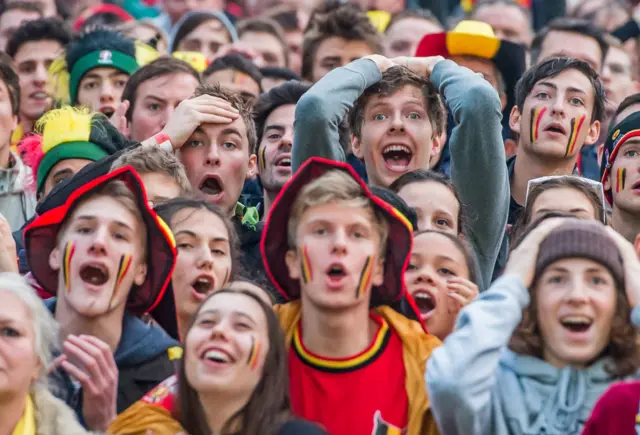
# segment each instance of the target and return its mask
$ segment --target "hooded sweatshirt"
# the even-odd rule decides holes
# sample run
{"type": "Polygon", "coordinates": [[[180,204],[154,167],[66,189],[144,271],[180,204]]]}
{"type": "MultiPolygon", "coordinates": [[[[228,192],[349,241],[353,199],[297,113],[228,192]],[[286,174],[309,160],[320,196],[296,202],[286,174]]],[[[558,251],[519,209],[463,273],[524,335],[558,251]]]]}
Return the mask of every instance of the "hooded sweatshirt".
{"type": "MultiPolygon", "coordinates": [[[[182,353],[179,343],[171,338],[160,328],[154,325],[146,323],[125,311],[121,339],[115,352],[114,357],[118,370],[117,412],[120,413],[141,398],[151,389],[176,372],[178,360],[182,353]]],[[[72,407],[82,421],[82,392],[80,386],[66,373],[61,369],[50,375],[55,395],[72,407]]],[[[44,302],[51,313],[55,314],[56,298],[52,298],[44,302]]]]}
{"type": "Polygon", "coordinates": [[[169,37],[169,51],[176,51],[177,47],[174,47],[175,38],[186,20],[196,15],[201,16],[207,16],[213,19],[215,19],[221,22],[228,32],[232,43],[238,41],[238,35],[236,30],[232,23],[224,12],[220,11],[193,11],[185,14],[172,28],[169,37]]]}
{"type": "Polygon", "coordinates": [[[599,396],[616,380],[604,370],[609,358],[603,358],[583,370],[569,366],[558,368],[538,358],[515,353],[507,348],[511,335],[521,320],[523,310],[530,302],[529,292],[519,277],[505,275],[460,312],[456,329],[445,341],[443,346],[434,350],[427,366],[426,381],[434,415],[442,432],[451,435],[459,434],[526,435],[542,434],[551,435],[570,435],[579,434],[599,396]]]}

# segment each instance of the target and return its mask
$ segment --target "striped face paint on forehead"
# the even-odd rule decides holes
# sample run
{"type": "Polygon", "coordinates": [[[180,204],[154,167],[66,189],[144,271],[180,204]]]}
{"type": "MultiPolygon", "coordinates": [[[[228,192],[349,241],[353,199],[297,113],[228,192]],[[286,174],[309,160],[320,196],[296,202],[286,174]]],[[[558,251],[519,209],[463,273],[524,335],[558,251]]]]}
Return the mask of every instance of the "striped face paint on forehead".
{"type": "Polygon", "coordinates": [[[584,114],[578,118],[573,118],[571,121],[571,125],[569,138],[566,151],[565,156],[571,155],[575,151],[577,140],[577,138],[586,118],[584,114]]]}
{"type": "Polygon", "coordinates": [[[301,256],[300,254],[301,260],[301,271],[302,275],[303,283],[308,284],[313,278],[313,274],[307,246],[305,245],[302,249],[301,256]]]}
{"type": "Polygon", "coordinates": [[[368,256],[366,260],[362,271],[360,277],[355,297],[358,298],[365,293],[371,282],[372,273],[373,265],[374,261],[372,256],[368,256]]]}
{"type": "Polygon", "coordinates": [[[530,142],[533,143],[538,140],[539,132],[540,122],[543,116],[547,109],[546,107],[537,107],[531,109],[530,130],[530,142]]]}
{"type": "Polygon", "coordinates": [[[616,193],[620,192],[625,189],[624,188],[625,183],[626,179],[626,168],[618,168],[616,172],[616,184],[615,191],[616,193]]]}
{"type": "Polygon", "coordinates": [[[68,294],[70,291],[70,264],[72,259],[75,252],[75,241],[70,241],[65,245],[62,269],[63,276],[65,287],[68,294]]]}

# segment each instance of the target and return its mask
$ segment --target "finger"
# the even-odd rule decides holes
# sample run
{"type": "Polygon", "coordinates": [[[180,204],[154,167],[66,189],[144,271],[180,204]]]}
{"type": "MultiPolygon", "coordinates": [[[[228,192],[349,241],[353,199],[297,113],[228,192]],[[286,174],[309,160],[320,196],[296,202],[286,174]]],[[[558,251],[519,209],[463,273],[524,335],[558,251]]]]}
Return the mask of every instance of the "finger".
{"type": "Polygon", "coordinates": [[[223,124],[227,124],[233,122],[233,119],[228,117],[209,114],[202,114],[199,120],[200,124],[213,123],[223,124]]]}
{"type": "Polygon", "coordinates": [[[70,337],[63,345],[63,347],[68,356],[78,361],[82,364],[84,371],[89,375],[93,377],[101,377],[98,363],[95,358],[82,348],[73,342],[70,337]]]}
{"type": "Polygon", "coordinates": [[[451,292],[455,292],[460,295],[468,299],[472,299],[476,294],[473,289],[468,286],[464,284],[452,283],[447,283],[447,289],[451,292]]]}
{"type": "Polygon", "coordinates": [[[201,113],[214,114],[233,118],[234,120],[240,116],[238,111],[231,110],[227,107],[215,104],[216,103],[206,104],[199,103],[201,104],[195,105],[191,108],[197,113],[201,113]]]}
{"type": "Polygon", "coordinates": [[[115,362],[111,348],[104,342],[96,337],[89,335],[81,335],[80,337],[86,341],[90,345],[94,347],[99,352],[100,362],[104,363],[104,369],[109,370],[113,374],[114,372],[117,376],[117,366],[115,362]]]}
{"type": "Polygon", "coordinates": [[[71,337],[72,343],[84,352],[89,357],[81,360],[96,384],[102,386],[106,387],[112,383],[115,376],[113,366],[106,361],[113,359],[110,348],[98,339],[94,339],[93,342],[87,340],[88,336],[82,336],[78,337],[71,337]]]}
{"type": "Polygon", "coordinates": [[[83,388],[88,387],[90,383],[90,379],[89,375],[73,364],[68,361],[63,361],[60,366],[71,376],[83,386],[83,388]]]}
{"type": "Polygon", "coordinates": [[[120,118],[125,116],[128,109],[131,103],[127,100],[123,100],[118,106],[114,112],[112,116],[112,119],[120,119],[120,118]]]}
{"type": "Polygon", "coordinates": [[[62,363],[63,362],[67,360],[67,356],[63,354],[56,358],[51,362],[47,368],[47,374],[49,375],[57,370],[61,367],[62,363]]]}
{"type": "Polygon", "coordinates": [[[199,105],[210,106],[215,106],[227,109],[234,112],[239,112],[231,103],[221,98],[213,96],[205,94],[191,100],[187,100],[195,106],[199,105]]]}
{"type": "Polygon", "coordinates": [[[468,305],[469,301],[462,296],[456,293],[448,293],[447,296],[452,299],[456,301],[459,304],[460,308],[464,306],[468,305]]]}

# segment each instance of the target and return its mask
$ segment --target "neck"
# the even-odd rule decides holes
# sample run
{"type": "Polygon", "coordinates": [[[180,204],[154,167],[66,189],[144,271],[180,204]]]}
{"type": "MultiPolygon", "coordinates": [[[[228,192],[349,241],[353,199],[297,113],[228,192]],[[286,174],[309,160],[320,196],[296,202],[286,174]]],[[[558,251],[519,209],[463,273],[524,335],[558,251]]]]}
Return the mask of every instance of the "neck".
{"type": "Polygon", "coordinates": [[[34,125],[37,120],[38,119],[30,119],[23,115],[20,119],[20,124],[22,128],[23,134],[25,134],[29,133],[33,131],[34,125]]]}
{"type": "Polygon", "coordinates": [[[263,215],[264,217],[268,216],[268,213],[272,205],[280,191],[281,190],[275,191],[269,191],[265,189],[263,189],[263,199],[264,203],[263,206],[264,210],[263,211],[263,215]]]}
{"type": "Polygon", "coordinates": [[[574,169],[577,157],[568,160],[566,159],[541,160],[531,155],[521,152],[519,152],[515,161],[513,176],[511,183],[511,195],[518,204],[524,205],[527,191],[527,185],[530,180],[545,176],[556,175],[571,175],[574,169]]]}
{"type": "Polygon", "coordinates": [[[0,398],[0,435],[11,435],[21,418],[25,410],[25,402],[26,398],[22,395],[13,395],[10,397],[4,398],[0,398]]]}
{"type": "Polygon", "coordinates": [[[302,340],[306,348],[313,353],[322,357],[335,359],[342,358],[347,358],[365,351],[370,345],[377,331],[376,323],[370,318],[368,303],[363,303],[352,309],[339,311],[318,309],[309,302],[305,303],[303,294],[301,322],[302,328],[302,340]]]}
{"type": "Polygon", "coordinates": [[[122,327],[124,312],[124,305],[122,308],[118,307],[102,315],[91,317],[84,316],[69,306],[66,301],[63,301],[64,296],[60,296],[57,301],[55,313],[55,319],[60,323],[60,341],[64,342],[69,335],[91,335],[106,343],[114,353],[122,337],[122,327]]]}
{"type": "Polygon", "coordinates": [[[249,397],[230,397],[219,392],[214,392],[209,394],[201,393],[199,397],[204,410],[208,425],[212,435],[220,435],[224,426],[248,401],[249,397]]]}
{"type": "Polygon", "coordinates": [[[611,226],[627,240],[631,243],[634,243],[637,235],[640,234],[640,218],[637,214],[633,214],[626,211],[622,210],[614,205],[612,212],[611,226]]]}
{"type": "Polygon", "coordinates": [[[10,158],[10,144],[6,144],[5,146],[0,146],[0,168],[5,169],[9,168],[10,158]]]}

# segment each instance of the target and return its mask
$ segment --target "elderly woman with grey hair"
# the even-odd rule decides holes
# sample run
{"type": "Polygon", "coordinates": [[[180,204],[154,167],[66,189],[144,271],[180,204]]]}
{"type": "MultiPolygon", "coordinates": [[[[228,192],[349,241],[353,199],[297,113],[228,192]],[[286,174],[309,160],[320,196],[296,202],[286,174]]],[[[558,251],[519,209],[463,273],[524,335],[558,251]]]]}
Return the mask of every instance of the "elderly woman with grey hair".
{"type": "Polygon", "coordinates": [[[19,275],[11,273],[0,273],[0,350],[0,434],[29,435],[78,435],[87,433],[77,421],[74,412],[49,392],[46,383],[48,367],[52,360],[52,352],[55,346],[58,334],[57,324],[34,291],[19,275]]]}

